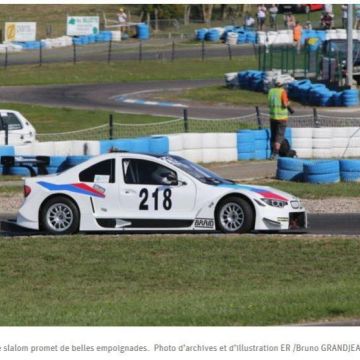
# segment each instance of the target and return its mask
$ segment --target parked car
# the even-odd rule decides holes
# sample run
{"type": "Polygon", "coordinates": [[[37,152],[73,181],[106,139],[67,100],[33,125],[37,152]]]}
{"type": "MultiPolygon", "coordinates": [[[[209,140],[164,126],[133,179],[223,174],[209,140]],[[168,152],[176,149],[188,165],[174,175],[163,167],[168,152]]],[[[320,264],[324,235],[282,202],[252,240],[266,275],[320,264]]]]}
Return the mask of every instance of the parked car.
{"type": "MultiPolygon", "coordinates": [[[[347,68],[347,39],[333,39],[329,40],[325,40],[322,45],[322,53],[323,57],[328,57],[336,59],[340,67],[343,76],[346,76],[347,68]]],[[[353,75],[360,76],[360,41],[354,38],[352,42],[353,50],[353,75]]]]}
{"type": "Polygon", "coordinates": [[[324,10],[324,4],[280,4],[279,7],[279,12],[286,13],[286,12],[299,13],[305,13],[307,14],[314,11],[320,11],[324,10]]]}
{"type": "Polygon", "coordinates": [[[145,154],[121,152],[114,152],[95,157],[60,174],[25,179],[24,190],[25,200],[17,215],[17,224],[23,227],[53,234],[67,234],[79,231],[113,232],[140,231],[221,231],[227,233],[243,233],[253,231],[283,231],[305,229],[307,225],[306,212],[298,198],[270,187],[240,184],[227,180],[208,170],[179,156],[158,156],[145,154]]]}
{"type": "Polygon", "coordinates": [[[12,110],[6,110],[0,109],[0,145],[4,145],[6,142],[6,126],[8,129],[8,145],[17,145],[35,142],[36,137],[36,133],[35,129],[27,119],[20,113],[16,111],[12,110]]]}

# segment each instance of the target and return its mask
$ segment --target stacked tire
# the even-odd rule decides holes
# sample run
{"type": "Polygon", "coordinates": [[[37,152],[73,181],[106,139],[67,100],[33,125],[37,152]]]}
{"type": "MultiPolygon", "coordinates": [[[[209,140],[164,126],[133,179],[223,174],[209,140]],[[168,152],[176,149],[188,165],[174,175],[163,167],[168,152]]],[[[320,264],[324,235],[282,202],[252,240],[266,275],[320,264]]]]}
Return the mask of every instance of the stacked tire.
{"type": "Polygon", "coordinates": [[[340,175],[341,181],[348,182],[360,182],[360,160],[354,160],[350,159],[352,160],[340,160],[340,175]]]}
{"type": "Polygon", "coordinates": [[[312,141],[313,149],[313,154],[312,154],[314,158],[327,159],[332,158],[333,154],[333,149],[332,151],[333,143],[333,129],[330,127],[326,128],[313,128],[313,137],[312,141]]]}
{"type": "Polygon", "coordinates": [[[292,128],[292,147],[296,152],[298,157],[301,158],[312,158],[313,154],[313,143],[312,137],[313,135],[313,128],[292,128]]]}
{"type": "Polygon", "coordinates": [[[304,172],[304,181],[309,183],[318,184],[325,184],[336,183],[340,181],[340,166],[338,160],[329,160],[327,161],[309,161],[305,162],[303,166],[304,172]]]}
{"type": "Polygon", "coordinates": [[[237,142],[238,160],[251,160],[255,158],[255,152],[256,148],[255,141],[255,136],[254,131],[250,130],[240,130],[237,134],[237,142]]]}
{"type": "Polygon", "coordinates": [[[279,158],[277,163],[277,167],[276,178],[280,180],[289,181],[296,181],[300,182],[303,181],[303,174],[304,160],[295,158],[279,158]]]}
{"type": "Polygon", "coordinates": [[[257,160],[264,160],[268,158],[270,158],[271,153],[270,144],[270,133],[268,129],[262,129],[260,130],[253,130],[255,142],[255,150],[254,159],[257,160]]]}
{"type": "Polygon", "coordinates": [[[358,90],[352,89],[348,89],[350,90],[344,90],[342,93],[342,100],[343,106],[347,107],[351,106],[355,106],[359,105],[359,94],[358,90]]]}

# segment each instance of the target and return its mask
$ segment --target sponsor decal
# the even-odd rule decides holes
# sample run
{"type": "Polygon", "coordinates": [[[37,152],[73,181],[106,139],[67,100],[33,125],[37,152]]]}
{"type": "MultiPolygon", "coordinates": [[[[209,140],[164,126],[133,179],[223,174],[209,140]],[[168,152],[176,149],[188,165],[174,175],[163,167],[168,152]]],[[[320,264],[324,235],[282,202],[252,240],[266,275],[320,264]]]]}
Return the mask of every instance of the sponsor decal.
{"type": "Polygon", "coordinates": [[[102,192],[85,184],[81,183],[69,184],[54,184],[43,181],[39,181],[38,184],[48,190],[53,191],[67,191],[84,195],[97,197],[104,198],[105,196],[102,192]]]}
{"type": "Polygon", "coordinates": [[[96,183],[93,187],[93,189],[94,189],[99,192],[103,194],[106,192],[106,189],[97,184],[96,183]]]}
{"type": "Polygon", "coordinates": [[[220,187],[228,187],[230,188],[241,189],[257,193],[258,194],[265,198],[270,199],[288,201],[288,199],[267,189],[257,188],[248,185],[234,184],[235,185],[227,184],[221,184],[220,187]]]}
{"type": "Polygon", "coordinates": [[[288,222],[289,220],[289,218],[287,217],[279,217],[278,216],[277,221],[282,222],[288,222]]]}
{"type": "Polygon", "coordinates": [[[198,228],[213,228],[214,226],[214,221],[213,219],[201,218],[197,218],[196,220],[195,218],[195,222],[194,226],[198,228]]]}

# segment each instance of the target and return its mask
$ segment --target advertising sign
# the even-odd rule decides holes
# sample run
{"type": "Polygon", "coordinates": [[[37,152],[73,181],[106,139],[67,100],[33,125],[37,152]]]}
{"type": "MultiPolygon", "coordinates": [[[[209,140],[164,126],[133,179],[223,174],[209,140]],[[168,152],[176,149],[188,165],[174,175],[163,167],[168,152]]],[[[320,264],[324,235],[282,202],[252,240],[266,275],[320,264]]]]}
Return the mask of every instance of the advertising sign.
{"type": "Polygon", "coordinates": [[[18,41],[22,42],[29,41],[35,41],[36,39],[36,22],[6,22],[5,25],[5,41],[18,41]]]}
{"type": "Polygon", "coordinates": [[[99,17],[97,16],[68,16],[67,19],[67,35],[70,36],[76,36],[96,34],[99,33],[99,17]]]}

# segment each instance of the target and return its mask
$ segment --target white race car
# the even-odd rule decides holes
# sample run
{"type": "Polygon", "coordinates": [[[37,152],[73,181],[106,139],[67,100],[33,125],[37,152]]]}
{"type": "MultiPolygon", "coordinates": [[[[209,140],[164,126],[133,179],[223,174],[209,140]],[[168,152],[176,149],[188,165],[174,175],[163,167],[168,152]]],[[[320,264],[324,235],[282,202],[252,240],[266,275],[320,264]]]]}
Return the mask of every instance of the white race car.
{"type": "Polygon", "coordinates": [[[112,232],[139,231],[221,231],[227,233],[243,233],[251,231],[274,231],[306,229],[307,225],[306,211],[296,197],[269,187],[246,185],[224,179],[212,172],[179,156],[156,156],[144,154],[121,152],[114,152],[95,157],[62,173],[25,179],[24,192],[25,200],[17,215],[17,224],[26,228],[45,231],[54,234],[68,234],[80,231],[112,232]]]}

